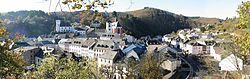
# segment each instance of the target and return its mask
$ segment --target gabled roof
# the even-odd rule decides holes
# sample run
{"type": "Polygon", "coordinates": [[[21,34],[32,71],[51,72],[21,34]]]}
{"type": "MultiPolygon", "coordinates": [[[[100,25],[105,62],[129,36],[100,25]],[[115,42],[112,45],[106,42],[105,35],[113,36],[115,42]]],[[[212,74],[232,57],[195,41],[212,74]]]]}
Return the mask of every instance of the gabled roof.
{"type": "Polygon", "coordinates": [[[85,31],[87,30],[82,28],[76,27],[78,28],[74,28],[75,30],[80,31],[85,31]]]}
{"type": "Polygon", "coordinates": [[[107,51],[109,52],[105,53],[99,57],[99,58],[111,60],[114,60],[118,53],[117,51],[107,51]]]}
{"type": "Polygon", "coordinates": [[[130,51],[137,47],[135,44],[132,44],[123,50],[121,51],[125,54],[126,54],[130,51]]]}
{"type": "Polygon", "coordinates": [[[235,63],[243,60],[239,58],[233,54],[230,55],[223,59],[220,63],[223,62],[228,61],[232,63],[232,64],[236,64],[235,63]]]}
{"type": "Polygon", "coordinates": [[[126,58],[128,58],[132,57],[136,59],[136,60],[140,60],[138,54],[133,50],[132,50],[127,53],[126,58]]]}

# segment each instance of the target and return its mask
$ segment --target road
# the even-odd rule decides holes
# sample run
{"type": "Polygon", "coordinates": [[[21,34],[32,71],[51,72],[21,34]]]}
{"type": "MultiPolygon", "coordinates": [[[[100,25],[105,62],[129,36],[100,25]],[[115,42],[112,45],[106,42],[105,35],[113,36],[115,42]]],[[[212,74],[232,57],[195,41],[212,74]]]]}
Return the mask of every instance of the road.
{"type": "Polygon", "coordinates": [[[187,79],[189,79],[195,76],[197,76],[199,75],[195,73],[200,71],[199,70],[201,69],[201,67],[200,63],[192,58],[193,57],[187,56],[187,57],[183,55],[181,50],[176,48],[172,48],[167,46],[165,47],[160,49],[159,52],[169,53],[172,57],[177,58],[178,57],[179,58],[187,64],[188,64],[189,68],[190,66],[190,71],[186,78],[187,79]],[[171,52],[166,52],[169,51],[171,52]]]}

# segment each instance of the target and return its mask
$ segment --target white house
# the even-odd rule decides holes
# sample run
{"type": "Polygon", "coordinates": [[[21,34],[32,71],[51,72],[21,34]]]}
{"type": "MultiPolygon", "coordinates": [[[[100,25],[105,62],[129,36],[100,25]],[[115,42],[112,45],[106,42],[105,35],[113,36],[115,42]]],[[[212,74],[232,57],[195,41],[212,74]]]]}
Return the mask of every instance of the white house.
{"type": "Polygon", "coordinates": [[[93,54],[92,52],[91,55],[93,58],[97,58],[105,54],[106,53],[107,53],[112,50],[119,49],[119,46],[121,45],[117,45],[114,41],[110,40],[98,40],[98,41],[95,45],[92,50],[93,50],[93,54]]]}
{"type": "Polygon", "coordinates": [[[242,70],[243,66],[243,60],[237,57],[233,54],[231,54],[231,55],[220,61],[219,66],[221,71],[233,71],[242,70]]]}
{"type": "Polygon", "coordinates": [[[85,38],[81,39],[80,38],[76,39],[75,38],[73,39],[63,39],[59,41],[59,47],[63,49],[63,51],[67,52],[71,52],[75,54],[76,56],[81,57],[79,56],[83,57],[87,57],[91,58],[93,57],[92,54],[93,53],[92,48],[93,48],[95,43],[96,43],[96,40],[94,39],[83,39],[85,38]]]}
{"type": "Polygon", "coordinates": [[[116,51],[107,51],[106,53],[98,57],[97,59],[98,63],[97,61],[97,66],[98,68],[103,67],[108,69],[112,69],[113,65],[113,64],[115,61],[118,54],[118,52],[116,51]]]}
{"type": "Polygon", "coordinates": [[[75,29],[74,32],[75,33],[77,33],[81,35],[86,35],[87,34],[87,30],[82,28],[73,28],[75,29]]]}
{"type": "Polygon", "coordinates": [[[174,38],[168,34],[167,34],[162,37],[162,41],[167,42],[172,42],[170,41],[174,38]]]}
{"type": "Polygon", "coordinates": [[[186,46],[186,52],[189,54],[203,54],[207,52],[206,46],[199,43],[195,41],[196,42],[193,41],[191,41],[187,43],[186,46]]]}

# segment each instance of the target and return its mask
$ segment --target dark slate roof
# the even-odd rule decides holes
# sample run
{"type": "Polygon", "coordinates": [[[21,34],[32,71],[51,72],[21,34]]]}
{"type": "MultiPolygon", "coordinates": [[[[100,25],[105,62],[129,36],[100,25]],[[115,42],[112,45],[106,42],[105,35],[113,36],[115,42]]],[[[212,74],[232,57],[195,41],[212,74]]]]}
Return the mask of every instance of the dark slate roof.
{"type": "Polygon", "coordinates": [[[26,42],[16,42],[14,46],[14,48],[23,47],[28,46],[32,46],[26,42]]]}
{"type": "Polygon", "coordinates": [[[77,28],[79,27],[75,28],[75,30],[81,31],[85,31],[85,29],[81,28],[77,28]]]}
{"type": "Polygon", "coordinates": [[[92,22],[94,23],[100,23],[100,22],[96,20],[94,21],[92,22]]]}
{"type": "Polygon", "coordinates": [[[205,46],[197,42],[194,43],[191,43],[191,45],[196,46],[205,46]]]}
{"type": "Polygon", "coordinates": [[[71,27],[71,24],[67,22],[61,21],[61,22],[60,26],[63,27],[71,27]]]}
{"type": "Polygon", "coordinates": [[[153,40],[149,40],[148,43],[148,45],[160,45],[162,42],[161,41],[153,40]]]}
{"type": "Polygon", "coordinates": [[[119,21],[117,24],[117,27],[122,27],[119,21]]]}
{"type": "Polygon", "coordinates": [[[50,44],[55,44],[51,41],[41,41],[43,45],[50,44]]]}

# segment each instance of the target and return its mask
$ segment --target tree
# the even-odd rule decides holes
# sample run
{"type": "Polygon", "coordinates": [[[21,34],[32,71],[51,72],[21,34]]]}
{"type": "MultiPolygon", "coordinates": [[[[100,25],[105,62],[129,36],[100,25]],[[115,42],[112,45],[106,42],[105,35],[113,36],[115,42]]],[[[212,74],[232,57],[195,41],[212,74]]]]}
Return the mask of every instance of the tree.
{"type": "Polygon", "coordinates": [[[113,17],[118,17],[118,15],[116,11],[113,11],[112,14],[113,17]]]}
{"type": "Polygon", "coordinates": [[[161,78],[161,74],[160,65],[157,61],[157,57],[154,56],[153,53],[150,53],[144,57],[141,61],[140,66],[140,73],[143,78],[148,79],[159,79],[161,78]]]}
{"type": "MultiPolygon", "coordinates": [[[[70,5],[72,9],[82,9],[91,10],[95,9],[100,8],[104,9],[113,4],[114,4],[114,1],[112,0],[63,0],[61,3],[63,3],[63,4],[68,6],[70,9],[70,5]]],[[[60,0],[59,0],[58,5],[60,6],[60,0]]]]}
{"type": "Polygon", "coordinates": [[[242,4],[238,7],[238,11],[237,11],[239,15],[239,23],[237,25],[238,28],[250,28],[250,20],[249,22],[250,16],[250,10],[249,12],[250,8],[250,1],[245,1],[247,2],[242,2],[242,4]]]}
{"type": "Polygon", "coordinates": [[[241,32],[242,30],[243,32],[242,34],[238,34],[234,39],[235,43],[241,48],[241,50],[240,54],[245,55],[250,54],[250,30],[249,32],[250,26],[250,20],[249,22],[250,18],[250,1],[245,1],[247,2],[242,2],[242,5],[240,5],[237,12],[238,12],[239,16],[239,23],[237,25],[238,29],[239,27],[241,32]]]}
{"type": "Polygon", "coordinates": [[[10,39],[8,38],[8,34],[4,27],[3,23],[2,22],[1,20],[0,22],[0,37],[1,39],[5,39],[5,41],[1,41],[0,50],[0,78],[8,78],[6,77],[16,78],[20,77],[24,71],[23,66],[26,64],[23,61],[22,57],[21,59],[21,54],[19,53],[15,53],[10,50],[10,46],[13,44],[16,39],[17,39],[19,38],[10,39]]]}
{"type": "Polygon", "coordinates": [[[207,30],[206,29],[205,27],[200,27],[201,32],[203,33],[207,30]]]}
{"type": "Polygon", "coordinates": [[[89,67],[85,61],[81,60],[80,62],[76,61],[75,60],[70,58],[66,58],[58,59],[52,56],[46,57],[43,61],[42,65],[38,67],[37,71],[31,72],[32,73],[27,73],[26,78],[30,78],[30,77],[34,78],[45,79],[87,79],[91,77],[89,71],[90,71],[89,67]]]}

